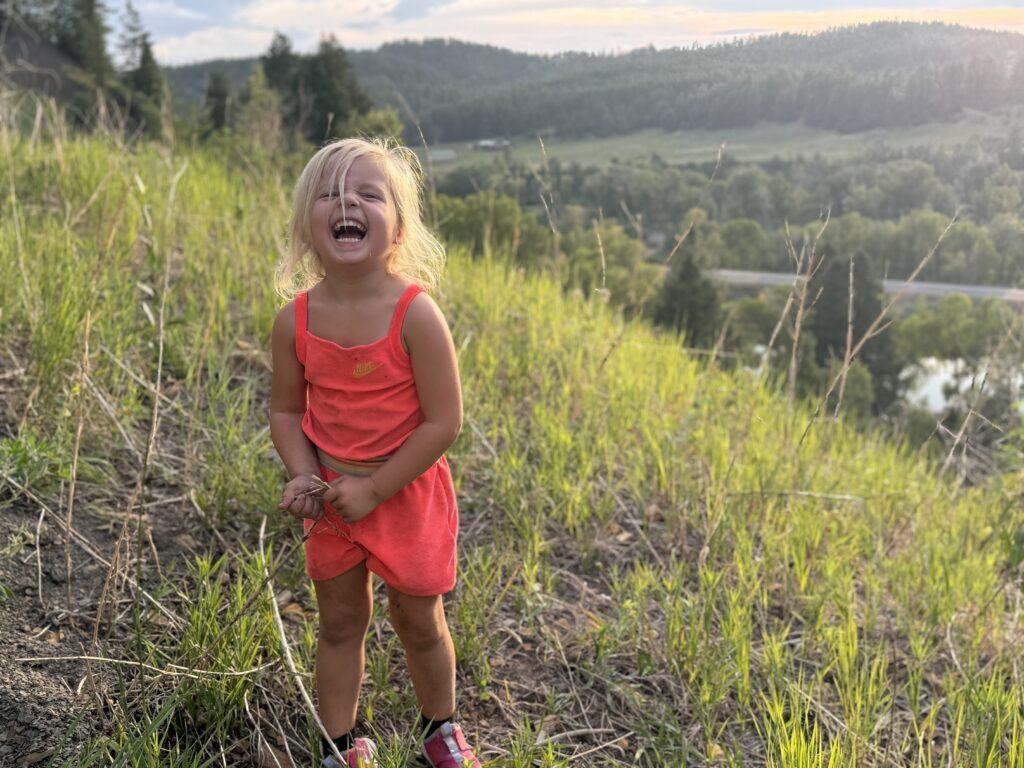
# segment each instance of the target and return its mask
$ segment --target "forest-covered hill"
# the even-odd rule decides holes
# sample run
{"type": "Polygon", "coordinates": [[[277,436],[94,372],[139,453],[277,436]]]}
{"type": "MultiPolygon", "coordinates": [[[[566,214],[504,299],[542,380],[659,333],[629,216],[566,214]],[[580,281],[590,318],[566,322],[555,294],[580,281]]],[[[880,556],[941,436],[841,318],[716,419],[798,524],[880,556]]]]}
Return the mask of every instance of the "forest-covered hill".
{"type": "MultiPolygon", "coordinates": [[[[750,126],[762,122],[786,123],[800,120],[810,126],[849,131],[954,119],[966,108],[989,110],[1024,100],[1024,36],[948,25],[886,22],[840,28],[815,35],[782,34],[712,46],[661,50],[639,49],[623,55],[576,53],[533,55],[452,40],[391,43],[372,51],[350,51],[349,56],[360,84],[378,103],[395,107],[406,123],[418,122],[431,142],[471,139],[496,135],[530,135],[546,131],[569,137],[616,135],[650,127],[669,130],[750,126]]],[[[239,88],[259,58],[170,67],[166,72],[180,105],[199,101],[209,72],[222,69],[239,88]]]]}

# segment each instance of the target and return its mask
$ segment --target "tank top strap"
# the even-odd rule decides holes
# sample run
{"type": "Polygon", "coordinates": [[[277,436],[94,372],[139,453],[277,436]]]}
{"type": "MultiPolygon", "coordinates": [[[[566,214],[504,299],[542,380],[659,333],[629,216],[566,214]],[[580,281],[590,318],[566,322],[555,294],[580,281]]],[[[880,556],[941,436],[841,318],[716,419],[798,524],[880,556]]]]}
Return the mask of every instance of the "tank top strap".
{"type": "Polygon", "coordinates": [[[306,361],[307,333],[308,311],[308,291],[300,293],[296,296],[294,304],[295,310],[295,348],[296,356],[300,363],[305,367],[306,361]]]}
{"type": "Polygon", "coordinates": [[[422,286],[415,283],[409,285],[397,303],[388,333],[393,350],[403,359],[408,356],[401,342],[401,333],[406,313],[411,302],[417,295],[425,290],[422,286]]]}

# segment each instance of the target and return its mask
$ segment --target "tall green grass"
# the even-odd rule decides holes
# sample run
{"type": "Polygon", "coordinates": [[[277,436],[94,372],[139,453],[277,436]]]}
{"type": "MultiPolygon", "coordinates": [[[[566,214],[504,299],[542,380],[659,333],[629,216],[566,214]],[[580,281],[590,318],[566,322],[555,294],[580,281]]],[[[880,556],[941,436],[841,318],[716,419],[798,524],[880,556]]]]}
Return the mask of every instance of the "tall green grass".
{"type": "MultiPolygon", "coordinates": [[[[810,409],[789,406],[772,385],[747,372],[725,372],[684,355],[676,339],[623,319],[596,296],[565,295],[547,275],[524,274],[499,257],[451,249],[446,281],[437,293],[459,350],[466,426],[448,454],[456,477],[462,524],[460,581],[448,608],[459,659],[461,705],[468,730],[495,765],[995,766],[1021,764],[1024,734],[1019,673],[1020,478],[1006,477],[990,488],[956,490],[904,447],[833,421],[821,422],[799,443],[810,409]]],[[[0,350],[5,368],[25,368],[12,412],[27,414],[0,437],[0,470],[56,505],[60,477],[68,478],[78,398],[87,398],[77,513],[85,515],[126,496],[135,476],[152,406],[160,300],[166,299],[162,417],[150,479],[152,493],[196,498],[161,511],[215,527],[239,548],[196,559],[161,590],[183,623],[178,629],[140,602],[133,628],[114,628],[104,652],[169,669],[171,664],[217,672],[277,664],[243,677],[166,678],[141,670],[109,690],[108,730],[79,757],[79,764],[212,766],[253,754],[256,721],[271,735],[274,714],[300,762],[317,754],[317,734],[281,661],[269,600],[263,596],[210,647],[260,583],[263,564],[254,550],[255,529],[265,513],[278,555],[296,538],[296,527],[273,513],[282,477],[266,428],[268,331],[278,306],[270,278],[287,214],[286,189],[271,160],[144,146],[127,149],[105,139],[44,135],[35,142],[9,130],[3,134],[4,217],[0,218],[0,350]],[[90,389],[72,387],[87,311],[92,316],[90,389]]],[[[378,611],[371,631],[363,718],[385,745],[385,765],[402,765],[415,708],[397,642],[378,611]]],[[[311,613],[290,626],[293,651],[310,686],[316,621],[311,613]]],[[[274,582],[313,606],[300,555],[286,564],[274,582]]]]}

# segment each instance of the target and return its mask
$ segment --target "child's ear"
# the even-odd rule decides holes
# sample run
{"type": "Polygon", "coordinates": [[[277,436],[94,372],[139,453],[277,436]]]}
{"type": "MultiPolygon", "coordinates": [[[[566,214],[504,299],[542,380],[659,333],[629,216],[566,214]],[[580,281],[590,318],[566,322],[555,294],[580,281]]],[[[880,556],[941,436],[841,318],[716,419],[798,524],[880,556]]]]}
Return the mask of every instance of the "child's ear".
{"type": "Polygon", "coordinates": [[[404,233],[402,229],[397,229],[396,236],[394,241],[396,245],[402,244],[404,237],[404,233]]]}

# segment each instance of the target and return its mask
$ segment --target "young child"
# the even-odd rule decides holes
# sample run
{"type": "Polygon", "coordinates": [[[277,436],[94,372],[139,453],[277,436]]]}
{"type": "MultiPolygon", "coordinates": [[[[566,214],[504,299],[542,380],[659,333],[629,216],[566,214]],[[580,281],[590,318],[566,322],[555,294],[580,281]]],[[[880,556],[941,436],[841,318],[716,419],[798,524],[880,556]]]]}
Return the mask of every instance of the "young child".
{"type": "MultiPolygon", "coordinates": [[[[442,594],[454,588],[458,512],[445,451],[460,433],[462,414],[461,392],[454,346],[444,316],[425,290],[437,285],[444,261],[444,249],[420,219],[419,164],[413,152],[390,142],[349,138],[320,148],[302,171],[294,191],[290,247],[278,270],[278,289],[293,298],[275,318],[272,336],[273,371],[270,416],[271,437],[289,476],[279,507],[304,522],[307,575],[314,581],[321,621],[315,661],[319,716],[347,766],[375,766],[373,741],[352,736],[364,666],[364,641],[372,611],[371,571],[386,581],[391,623],[402,643],[419,706],[424,758],[434,768],[479,768],[480,764],[455,721],[455,653],[444,615],[442,594]],[[329,483],[320,501],[316,483],[321,479],[329,483]]],[[[325,768],[341,768],[324,739],[325,768]]]]}

